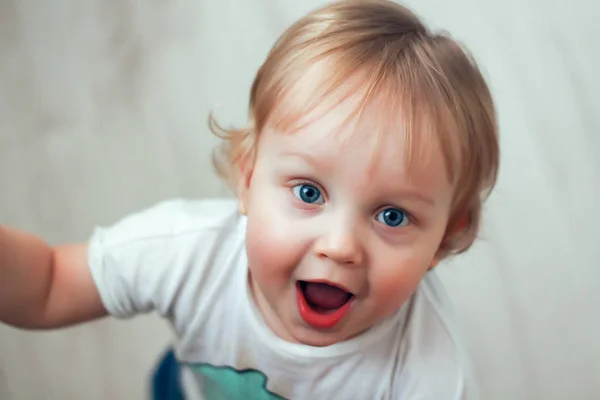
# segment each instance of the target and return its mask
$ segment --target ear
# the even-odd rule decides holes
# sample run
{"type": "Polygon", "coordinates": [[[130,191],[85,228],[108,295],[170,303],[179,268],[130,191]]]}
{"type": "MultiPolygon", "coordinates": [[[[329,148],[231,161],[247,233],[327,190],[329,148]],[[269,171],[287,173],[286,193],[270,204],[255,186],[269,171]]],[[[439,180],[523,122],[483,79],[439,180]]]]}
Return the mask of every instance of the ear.
{"type": "Polygon", "coordinates": [[[253,165],[248,161],[248,157],[245,157],[244,161],[243,161],[238,164],[239,172],[239,177],[237,185],[238,209],[241,215],[247,215],[249,192],[250,186],[253,170],[253,165]]]}
{"type": "Polygon", "coordinates": [[[428,267],[428,271],[430,271],[434,269],[438,264],[440,260],[438,255],[436,255],[433,259],[429,268],[428,267]]]}
{"type": "Polygon", "coordinates": [[[464,214],[449,230],[448,228],[446,235],[440,244],[440,248],[434,257],[429,268],[430,271],[435,268],[439,263],[441,261],[442,249],[453,237],[468,228],[469,224],[469,218],[468,214],[464,214]]]}
{"type": "Polygon", "coordinates": [[[454,235],[463,231],[468,227],[470,222],[468,214],[466,214],[461,217],[457,222],[454,227],[451,231],[451,235],[454,235]]]}

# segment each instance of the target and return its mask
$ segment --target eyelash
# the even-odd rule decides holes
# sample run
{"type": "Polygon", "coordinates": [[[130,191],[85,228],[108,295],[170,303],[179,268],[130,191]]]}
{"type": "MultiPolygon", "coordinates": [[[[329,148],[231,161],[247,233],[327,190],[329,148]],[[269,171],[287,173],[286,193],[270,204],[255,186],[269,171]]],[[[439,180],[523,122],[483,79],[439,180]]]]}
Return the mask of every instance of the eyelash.
{"type": "MultiPolygon", "coordinates": [[[[290,190],[299,185],[310,185],[316,187],[320,192],[323,197],[325,202],[327,202],[327,196],[326,192],[322,186],[314,181],[309,180],[305,179],[298,179],[290,181],[289,186],[290,190]]],[[[412,213],[401,207],[391,205],[387,205],[376,209],[375,216],[379,215],[383,211],[389,208],[399,209],[408,219],[410,225],[414,225],[418,223],[418,221],[412,213]]],[[[293,193],[291,194],[295,197],[293,193]]],[[[388,228],[393,228],[392,226],[388,228]]]]}
{"type": "MultiPolygon", "coordinates": [[[[409,224],[407,225],[416,225],[417,221],[413,214],[409,212],[405,209],[401,207],[391,205],[387,205],[378,209],[379,210],[375,213],[376,217],[378,215],[385,210],[390,208],[400,210],[405,216],[408,220],[409,224]]],[[[395,227],[391,227],[389,228],[393,228],[395,227]]]]}
{"type": "Polygon", "coordinates": [[[309,185],[313,186],[319,190],[325,200],[326,201],[327,201],[327,197],[326,192],[323,187],[319,184],[313,181],[304,179],[295,179],[297,180],[292,180],[289,184],[289,188],[292,189],[297,186],[300,185],[309,185]]]}

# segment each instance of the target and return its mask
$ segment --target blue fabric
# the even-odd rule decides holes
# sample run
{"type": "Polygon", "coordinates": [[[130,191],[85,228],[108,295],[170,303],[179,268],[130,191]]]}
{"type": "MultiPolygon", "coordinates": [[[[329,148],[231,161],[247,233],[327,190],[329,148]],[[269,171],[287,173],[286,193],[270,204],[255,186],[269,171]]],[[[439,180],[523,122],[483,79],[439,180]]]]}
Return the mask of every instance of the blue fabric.
{"type": "Polygon", "coordinates": [[[152,400],[184,400],[184,398],[181,387],[180,372],[180,367],[172,350],[170,348],[165,354],[155,370],[152,380],[152,400]]]}

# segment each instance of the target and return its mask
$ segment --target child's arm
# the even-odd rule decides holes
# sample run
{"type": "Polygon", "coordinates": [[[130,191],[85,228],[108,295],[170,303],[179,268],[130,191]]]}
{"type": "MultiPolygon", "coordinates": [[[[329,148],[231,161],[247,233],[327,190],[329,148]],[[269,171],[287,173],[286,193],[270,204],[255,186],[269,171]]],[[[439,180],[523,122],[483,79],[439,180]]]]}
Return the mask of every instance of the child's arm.
{"type": "Polygon", "coordinates": [[[5,227],[0,226],[0,321],[20,328],[31,329],[42,329],[62,327],[102,317],[106,312],[88,267],[87,258],[87,245],[71,245],[52,248],[37,237],[5,227]]]}

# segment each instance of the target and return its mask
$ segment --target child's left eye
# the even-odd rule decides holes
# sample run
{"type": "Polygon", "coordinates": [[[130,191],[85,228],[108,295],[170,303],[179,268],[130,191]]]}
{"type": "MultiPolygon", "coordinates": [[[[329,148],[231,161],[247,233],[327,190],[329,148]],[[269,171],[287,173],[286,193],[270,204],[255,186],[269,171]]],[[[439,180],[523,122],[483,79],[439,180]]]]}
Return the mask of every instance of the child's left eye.
{"type": "Polygon", "coordinates": [[[377,214],[377,220],[391,227],[398,227],[407,225],[410,221],[406,213],[399,209],[395,208],[387,208],[377,214]]]}
{"type": "Polygon", "coordinates": [[[295,196],[301,200],[306,203],[313,204],[323,204],[324,200],[322,195],[319,189],[314,186],[310,184],[300,184],[293,187],[292,190],[295,196]]]}

